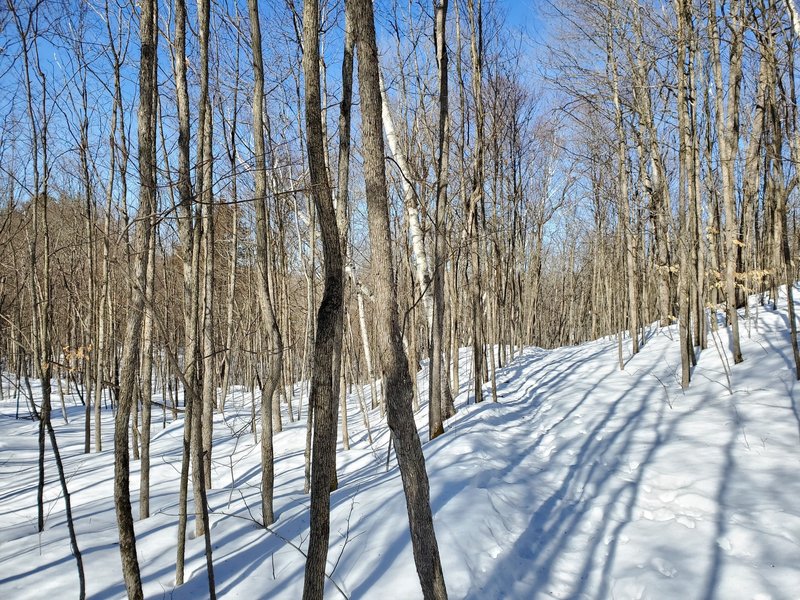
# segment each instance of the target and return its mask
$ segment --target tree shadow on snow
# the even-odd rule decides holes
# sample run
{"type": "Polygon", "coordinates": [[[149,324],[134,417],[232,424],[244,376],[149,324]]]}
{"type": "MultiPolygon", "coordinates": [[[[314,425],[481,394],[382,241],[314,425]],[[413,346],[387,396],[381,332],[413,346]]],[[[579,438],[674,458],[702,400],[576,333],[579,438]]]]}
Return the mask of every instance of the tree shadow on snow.
{"type": "MultiPolygon", "coordinates": [[[[608,597],[610,590],[614,563],[622,530],[631,522],[644,475],[659,449],[672,437],[680,421],[688,413],[667,415],[667,404],[657,399],[664,393],[656,389],[646,372],[640,371],[630,387],[636,394],[624,393],[608,404],[608,411],[582,436],[563,437],[558,452],[572,452],[571,462],[559,486],[545,498],[540,494],[549,487],[543,477],[536,476],[529,482],[530,492],[526,505],[538,506],[512,547],[496,560],[491,574],[470,591],[470,597],[501,597],[509,591],[512,581],[514,594],[532,598],[538,594],[547,595],[550,587],[556,584],[563,586],[565,580],[554,581],[556,562],[576,546],[582,549],[582,559],[573,561],[581,565],[572,575],[568,597],[578,597],[591,591],[594,597],[608,597]],[[639,464],[632,474],[621,470],[633,456],[639,464]],[[642,431],[649,432],[650,440],[642,441],[642,431]]],[[[596,391],[603,378],[598,378],[561,418],[543,429],[538,439],[530,440],[531,453],[535,451],[545,436],[572,418],[596,391]]],[[[571,391],[561,385],[557,372],[538,381],[525,392],[557,402],[559,397],[571,391]]],[[[517,466],[511,463],[492,477],[504,477],[517,466]]],[[[519,506],[522,514],[527,506],[519,506]]],[[[568,428],[563,435],[571,435],[568,428]]]]}

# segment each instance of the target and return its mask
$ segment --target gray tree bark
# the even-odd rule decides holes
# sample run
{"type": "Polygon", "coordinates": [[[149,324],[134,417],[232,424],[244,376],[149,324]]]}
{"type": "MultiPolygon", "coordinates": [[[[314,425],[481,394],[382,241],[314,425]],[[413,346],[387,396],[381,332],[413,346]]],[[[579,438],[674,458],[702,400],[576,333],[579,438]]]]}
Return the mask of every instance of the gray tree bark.
{"type": "Polygon", "coordinates": [[[258,302],[262,317],[262,322],[269,349],[268,368],[261,390],[261,418],[262,426],[261,449],[262,473],[262,516],[264,527],[274,522],[273,503],[274,476],[273,431],[273,396],[280,382],[283,357],[283,343],[272,301],[268,271],[269,267],[268,252],[268,224],[266,211],[267,179],[264,134],[264,78],[259,13],[257,0],[248,0],[252,45],[254,76],[253,118],[255,146],[255,173],[256,253],[258,289],[258,302]]]}
{"type": "Polygon", "coordinates": [[[361,104],[364,168],[372,263],[376,284],[375,293],[379,324],[384,334],[379,337],[380,355],[385,376],[383,381],[387,399],[387,419],[393,436],[406,499],[415,563],[423,594],[426,599],[445,599],[447,595],[432,518],[429,486],[422,449],[411,409],[412,387],[408,361],[403,348],[399,319],[392,257],[386,176],[384,159],[385,153],[381,120],[381,98],[377,47],[372,3],[368,0],[351,0],[347,3],[352,9],[358,59],[358,75],[361,104]]]}
{"type": "Polygon", "coordinates": [[[317,314],[309,408],[313,411],[313,443],[311,463],[311,500],[310,533],[303,594],[304,600],[314,600],[323,598],[325,571],[330,531],[330,493],[335,473],[336,434],[338,398],[335,393],[340,373],[333,371],[334,354],[340,353],[341,336],[336,333],[341,327],[343,294],[343,269],[339,234],[325,159],[326,140],[323,131],[320,84],[319,7],[317,0],[305,0],[303,14],[303,67],[305,82],[306,141],[312,193],[319,220],[322,241],[325,278],[323,296],[317,314]]]}
{"type": "Polygon", "coordinates": [[[151,217],[155,210],[156,194],[156,166],[154,162],[155,135],[154,120],[156,108],[157,46],[157,4],[155,0],[142,0],[140,22],[140,63],[139,78],[140,98],[138,114],[138,162],[140,177],[139,204],[134,245],[134,273],[120,368],[120,385],[117,412],[115,416],[114,471],[114,493],[124,580],[129,599],[135,600],[143,598],[141,579],[136,549],[136,544],[129,489],[129,432],[128,425],[132,405],[136,396],[136,377],[139,364],[139,351],[145,295],[150,238],[152,234],[151,217]]]}
{"type": "Polygon", "coordinates": [[[447,191],[449,147],[448,65],[446,27],[448,0],[436,0],[435,4],[435,32],[436,54],[438,71],[439,99],[438,133],[436,157],[436,200],[434,228],[433,281],[433,300],[429,371],[429,439],[433,439],[444,432],[442,417],[443,407],[443,387],[447,388],[447,379],[442,360],[444,327],[444,286],[445,252],[445,219],[447,207],[447,191]]]}

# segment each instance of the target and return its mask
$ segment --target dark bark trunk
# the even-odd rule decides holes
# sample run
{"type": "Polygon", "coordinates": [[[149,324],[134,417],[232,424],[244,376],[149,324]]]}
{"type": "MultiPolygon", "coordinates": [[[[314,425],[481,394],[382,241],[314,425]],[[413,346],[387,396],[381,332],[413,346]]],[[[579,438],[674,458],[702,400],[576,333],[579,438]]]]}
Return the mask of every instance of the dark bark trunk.
{"type": "Polygon", "coordinates": [[[305,574],[303,599],[322,599],[330,529],[330,492],[335,473],[336,432],[338,406],[337,388],[339,373],[333,373],[334,354],[340,353],[341,336],[336,333],[341,328],[343,292],[343,272],[339,234],[325,162],[325,139],[322,120],[320,80],[319,29],[319,8],[317,0],[305,0],[303,14],[303,67],[305,82],[306,141],[313,199],[318,214],[323,248],[325,280],[322,300],[317,315],[309,407],[313,412],[313,442],[311,466],[311,502],[310,535],[305,574]]]}
{"type": "Polygon", "coordinates": [[[406,499],[415,563],[425,599],[445,599],[447,595],[433,523],[429,494],[429,486],[422,449],[411,410],[412,390],[408,361],[403,348],[399,322],[395,282],[393,269],[386,178],[384,159],[385,154],[382,127],[378,58],[372,3],[368,0],[352,0],[347,4],[352,7],[354,29],[357,33],[358,74],[361,105],[364,152],[364,169],[373,273],[376,281],[375,295],[379,321],[384,334],[379,339],[387,403],[387,419],[393,436],[406,499]]]}

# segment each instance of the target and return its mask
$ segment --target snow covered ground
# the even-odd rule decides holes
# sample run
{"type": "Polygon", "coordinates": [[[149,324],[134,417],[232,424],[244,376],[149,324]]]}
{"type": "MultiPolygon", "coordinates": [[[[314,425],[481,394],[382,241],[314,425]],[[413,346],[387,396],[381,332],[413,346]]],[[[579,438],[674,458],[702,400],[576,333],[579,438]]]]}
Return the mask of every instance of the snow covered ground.
{"type": "MultiPolygon", "coordinates": [[[[467,404],[468,355],[462,355],[464,389],[458,399],[459,413],[446,424],[447,434],[425,445],[435,522],[450,598],[800,599],[800,387],[794,376],[785,305],[774,311],[754,306],[750,320],[742,325],[744,363],[733,367],[729,387],[722,358],[713,343],[700,356],[689,391],[680,391],[677,331],[652,327],[643,350],[619,371],[615,339],[551,351],[529,348],[498,374],[498,403],[467,404]]],[[[308,497],[303,494],[304,418],[276,435],[276,525],[267,533],[250,519],[258,514],[259,453],[242,417],[231,408],[250,399],[239,390],[230,401],[226,419],[216,418],[213,489],[209,494],[217,592],[223,598],[300,598],[308,532],[308,497]]],[[[355,396],[348,407],[352,449],[338,453],[340,489],[332,495],[332,524],[326,597],[406,599],[421,597],[413,564],[403,494],[394,456],[386,470],[388,431],[376,411],[370,414],[375,444],[369,446],[355,396]]],[[[54,465],[47,463],[46,531],[36,534],[36,424],[14,418],[15,405],[8,400],[0,406],[0,599],[77,597],[77,582],[54,465]]],[[[53,417],[66,468],[90,598],[124,598],[112,496],[112,414],[105,414],[105,452],[83,455],[82,408],[69,398],[70,425],[55,410],[53,417]]],[[[151,518],[136,523],[137,545],[147,598],[203,598],[206,590],[202,539],[187,543],[187,583],[175,589],[174,573],[181,421],[162,427],[156,410],[152,448],[151,518]]],[[[131,467],[135,516],[138,512],[138,465],[131,467]]],[[[426,431],[427,411],[416,413],[421,432],[426,431]]],[[[420,373],[420,391],[426,396],[427,383],[420,373]]],[[[725,331],[717,342],[728,351],[725,331]]]]}

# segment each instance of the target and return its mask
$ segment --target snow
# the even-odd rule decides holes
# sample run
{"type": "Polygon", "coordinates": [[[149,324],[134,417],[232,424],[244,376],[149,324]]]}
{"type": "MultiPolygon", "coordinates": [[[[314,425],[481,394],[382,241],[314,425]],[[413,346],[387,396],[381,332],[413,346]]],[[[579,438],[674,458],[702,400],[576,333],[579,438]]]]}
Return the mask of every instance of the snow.
{"type": "MultiPolygon", "coordinates": [[[[712,341],[701,354],[689,390],[680,391],[677,330],[652,326],[642,351],[618,370],[616,338],[550,351],[530,347],[497,374],[499,402],[468,403],[469,354],[461,351],[462,383],[458,414],[446,424],[446,434],[424,445],[437,533],[450,598],[710,598],[800,599],[800,387],[795,379],[784,304],[776,312],[755,305],[741,329],[745,362],[732,368],[730,390],[723,360],[712,341]]],[[[276,434],[276,523],[266,532],[250,518],[259,516],[259,450],[248,427],[250,394],[237,387],[215,424],[213,490],[208,491],[217,589],[220,598],[300,598],[308,534],[308,496],[303,494],[303,456],[305,417],[276,434]]],[[[413,563],[404,500],[394,455],[386,469],[388,430],[376,410],[370,416],[375,444],[369,446],[355,394],[348,405],[352,450],[338,452],[339,490],[332,494],[331,537],[326,598],[421,598],[413,563]]],[[[0,598],[76,597],[77,580],[54,463],[47,459],[46,530],[36,534],[37,425],[14,417],[15,405],[7,392],[0,406],[0,598]]],[[[104,410],[104,452],[83,455],[83,408],[69,396],[69,425],[54,410],[53,419],[65,464],[90,598],[124,598],[113,502],[112,413],[104,410]]],[[[199,598],[207,595],[202,539],[188,540],[186,584],[174,587],[175,540],[182,427],[180,420],[162,429],[159,410],[154,410],[150,519],[136,522],[137,544],[146,598],[199,598]]],[[[138,514],[139,462],[134,462],[131,477],[134,517],[138,514]]],[[[425,404],[416,414],[421,436],[427,439],[425,404]]],[[[428,395],[425,369],[418,375],[421,397],[428,395]]],[[[723,328],[716,343],[727,351],[730,343],[723,328]]]]}

